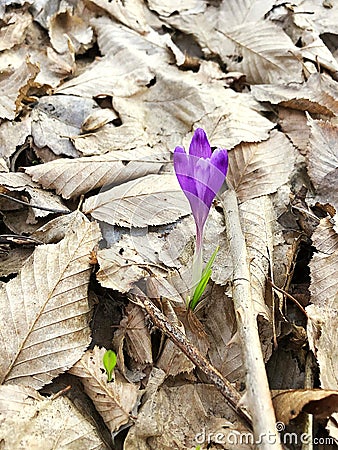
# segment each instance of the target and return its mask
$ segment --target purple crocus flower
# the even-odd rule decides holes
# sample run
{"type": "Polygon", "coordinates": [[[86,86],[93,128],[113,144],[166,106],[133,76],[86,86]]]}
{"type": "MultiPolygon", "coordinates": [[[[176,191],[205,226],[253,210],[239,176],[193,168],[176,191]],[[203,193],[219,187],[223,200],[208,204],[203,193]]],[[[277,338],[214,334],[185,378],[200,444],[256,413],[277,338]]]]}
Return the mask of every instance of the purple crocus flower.
{"type": "Polygon", "coordinates": [[[193,286],[199,281],[202,271],[202,245],[204,226],[213,200],[224,182],[228,167],[228,154],[226,149],[218,149],[212,152],[205,131],[200,128],[196,129],[191,141],[188,155],[182,147],[176,147],[174,153],[174,168],[180,185],[187,198],[189,201],[196,226],[196,246],[193,270],[193,286]]]}

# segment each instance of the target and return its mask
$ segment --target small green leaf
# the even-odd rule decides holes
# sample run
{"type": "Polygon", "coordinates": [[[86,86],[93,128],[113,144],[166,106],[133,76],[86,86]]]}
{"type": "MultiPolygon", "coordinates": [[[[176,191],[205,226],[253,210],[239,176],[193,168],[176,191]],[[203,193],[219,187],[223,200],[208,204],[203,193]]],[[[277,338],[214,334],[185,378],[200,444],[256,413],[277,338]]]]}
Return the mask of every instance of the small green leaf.
{"type": "Polygon", "coordinates": [[[103,358],[103,364],[107,374],[108,381],[109,383],[112,379],[113,371],[116,365],[117,360],[117,356],[114,351],[110,350],[107,350],[104,355],[103,358]]]}
{"type": "Polygon", "coordinates": [[[201,279],[200,280],[195,290],[192,298],[189,302],[189,309],[194,310],[197,305],[198,304],[203,293],[211,276],[212,272],[211,268],[216,256],[219,249],[219,245],[217,247],[213,253],[202,273],[201,279]]]}

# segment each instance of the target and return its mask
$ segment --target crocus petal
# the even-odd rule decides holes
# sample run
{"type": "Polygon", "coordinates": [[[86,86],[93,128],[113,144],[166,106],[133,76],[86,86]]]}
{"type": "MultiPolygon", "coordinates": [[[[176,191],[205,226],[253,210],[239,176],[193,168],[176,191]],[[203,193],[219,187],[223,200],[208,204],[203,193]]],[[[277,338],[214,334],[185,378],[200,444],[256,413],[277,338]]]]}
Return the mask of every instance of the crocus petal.
{"type": "Polygon", "coordinates": [[[226,176],[228,168],[228,153],[226,149],[216,149],[212,154],[210,161],[216,168],[224,174],[224,178],[226,176]]]}
{"type": "Polygon", "coordinates": [[[203,129],[199,128],[198,127],[195,131],[190,144],[189,151],[189,155],[192,155],[201,158],[210,158],[212,153],[210,145],[205,132],[203,129]]]}

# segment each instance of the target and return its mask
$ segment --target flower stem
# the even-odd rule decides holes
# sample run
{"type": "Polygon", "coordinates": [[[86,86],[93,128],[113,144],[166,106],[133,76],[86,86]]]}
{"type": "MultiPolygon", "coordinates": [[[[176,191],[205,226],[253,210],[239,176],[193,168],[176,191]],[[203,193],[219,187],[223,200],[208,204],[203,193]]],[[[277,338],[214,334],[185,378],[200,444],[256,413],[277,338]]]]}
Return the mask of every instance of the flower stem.
{"type": "Polygon", "coordinates": [[[201,278],[203,269],[202,253],[203,231],[203,227],[201,230],[200,228],[196,226],[196,244],[192,267],[192,280],[191,297],[193,296],[195,289],[201,278]]]}

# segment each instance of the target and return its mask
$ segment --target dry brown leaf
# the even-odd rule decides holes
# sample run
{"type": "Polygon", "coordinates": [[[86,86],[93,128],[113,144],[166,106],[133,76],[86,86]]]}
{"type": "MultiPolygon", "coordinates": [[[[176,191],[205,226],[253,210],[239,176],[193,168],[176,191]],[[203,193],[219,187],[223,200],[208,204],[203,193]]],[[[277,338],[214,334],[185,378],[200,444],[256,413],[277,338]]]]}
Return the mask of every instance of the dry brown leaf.
{"type": "Polygon", "coordinates": [[[80,134],[82,124],[86,117],[91,113],[93,109],[97,108],[97,104],[92,99],[80,98],[75,96],[59,95],[55,95],[40,98],[32,113],[32,134],[35,144],[40,148],[47,146],[57,155],[63,154],[77,158],[78,154],[70,139],[75,135],[80,134]]]}
{"type": "Polygon", "coordinates": [[[338,132],[338,126],[332,124],[328,121],[314,120],[308,114],[308,122],[311,131],[307,155],[307,160],[308,172],[311,180],[322,203],[330,202],[334,203],[338,201],[338,185],[337,181],[338,175],[338,154],[337,150],[338,132]]]}
{"type": "MultiPolygon", "coordinates": [[[[146,401],[141,407],[135,424],[130,429],[124,444],[124,450],[156,450],[160,449],[169,450],[174,447],[180,449],[195,450],[198,444],[205,444],[211,449],[228,448],[228,442],[237,435],[244,431],[235,414],[228,406],[221,395],[213,386],[199,383],[195,385],[187,384],[175,387],[166,387],[150,393],[146,401]]],[[[253,447],[245,443],[241,444],[236,440],[236,449],[247,450],[253,447]]]]}
{"type": "Polygon", "coordinates": [[[202,0],[188,0],[184,2],[177,4],[172,3],[161,0],[149,0],[148,5],[150,9],[157,12],[160,16],[168,17],[175,13],[179,15],[188,14],[196,14],[200,12],[204,12],[206,8],[206,3],[202,0]]]}
{"type": "Polygon", "coordinates": [[[161,225],[173,222],[179,218],[190,213],[189,205],[180,187],[174,174],[163,174],[159,175],[149,175],[123,184],[91,197],[84,202],[83,209],[86,214],[90,214],[94,218],[108,223],[112,225],[117,225],[127,227],[145,227],[149,225],[161,225]]]}
{"type": "Polygon", "coordinates": [[[107,375],[104,369],[103,362],[103,356],[107,349],[95,346],[93,350],[88,350],[83,356],[72,368],[69,372],[80,378],[84,386],[85,391],[92,400],[96,408],[111,432],[117,431],[123,425],[129,423],[132,417],[132,411],[137,406],[139,394],[139,388],[135,385],[126,381],[115,369],[113,376],[112,382],[107,383],[107,375]]]}
{"type": "Polygon", "coordinates": [[[56,94],[64,94],[78,96],[82,98],[91,98],[95,96],[124,96],[128,97],[144,90],[146,85],[153,79],[154,75],[152,71],[144,64],[140,65],[139,61],[135,62],[130,56],[130,52],[127,48],[123,48],[120,52],[113,56],[109,55],[100,59],[94,61],[90,66],[86,68],[86,71],[74,78],[66,82],[56,90],[56,94]]]}
{"type": "Polygon", "coordinates": [[[75,212],[73,225],[68,230],[66,237],[60,243],[39,246],[26,262],[18,276],[2,286],[1,291],[2,304],[1,323],[1,383],[18,383],[36,388],[40,388],[73,365],[80,357],[90,341],[89,321],[91,309],[88,303],[87,292],[91,268],[89,261],[89,253],[97,243],[100,236],[97,223],[90,223],[81,213],[75,212]]]}
{"type": "Polygon", "coordinates": [[[310,129],[307,125],[307,121],[306,116],[304,112],[287,108],[279,107],[278,113],[279,117],[279,122],[281,126],[282,130],[291,140],[294,145],[299,149],[302,154],[305,154],[308,145],[310,133],[310,129]]]}
{"type": "Polygon", "coordinates": [[[5,14],[1,19],[2,20],[2,24],[0,32],[0,51],[12,48],[14,46],[20,44],[24,41],[27,28],[31,25],[32,21],[32,17],[27,11],[21,10],[15,10],[5,14]]]}
{"type": "Polygon", "coordinates": [[[234,188],[240,201],[244,201],[250,199],[263,195],[270,194],[276,192],[277,188],[287,182],[293,169],[296,155],[295,150],[283,133],[276,131],[272,131],[270,139],[266,141],[256,144],[242,144],[234,148],[229,154],[229,167],[228,180],[234,188]]]}
{"type": "MultiPolygon", "coordinates": [[[[63,205],[58,196],[51,193],[40,188],[37,184],[33,182],[27,174],[17,172],[10,172],[8,173],[0,172],[0,185],[4,187],[11,192],[24,192],[28,193],[28,198],[23,200],[27,202],[27,205],[34,205],[46,208],[50,208],[61,212],[65,212],[69,210],[63,205]]],[[[28,224],[32,224],[36,223],[36,218],[45,217],[51,213],[51,211],[46,211],[35,208],[30,208],[26,221],[28,224]]],[[[22,208],[22,207],[13,201],[6,200],[8,206],[3,206],[3,210],[22,208]]]]}
{"type": "Polygon", "coordinates": [[[0,277],[5,277],[14,274],[18,273],[27,259],[31,254],[35,248],[15,248],[10,250],[8,254],[4,253],[0,253],[0,277]]]}
{"type": "Polygon", "coordinates": [[[64,11],[60,11],[51,18],[49,25],[49,29],[50,41],[54,49],[60,54],[68,52],[69,48],[69,40],[71,41],[71,45],[76,54],[83,53],[90,48],[93,36],[93,31],[84,20],[80,17],[72,14],[70,8],[64,11]]]}
{"type": "Polygon", "coordinates": [[[145,15],[145,7],[144,3],[140,0],[132,0],[122,1],[120,0],[113,2],[105,0],[89,0],[92,4],[101,8],[118,21],[125,25],[130,29],[134,30],[141,34],[149,31],[149,26],[147,23],[145,15]]]}
{"type": "Polygon", "coordinates": [[[25,169],[29,175],[46,189],[54,189],[66,199],[88,193],[91,190],[114,184],[119,185],[124,182],[145,176],[152,173],[158,173],[167,159],[164,154],[160,154],[157,150],[147,149],[142,149],[110,152],[109,154],[91,157],[84,157],[72,160],[70,159],[58,159],[45,164],[30,167],[25,169]]]}
{"type": "Polygon", "coordinates": [[[311,0],[302,0],[302,1],[296,3],[298,4],[294,9],[293,19],[296,25],[304,28],[316,30],[319,34],[330,33],[338,34],[338,27],[336,19],[338,11],[338,6],[336,2],[332,1],[326,1],[318,2],[311,0]],[[308,14],[301,14],[305,12],[308,14]]]}
{"type": "Polygon", "coordinates": [[[231,383],[245,381],[245,369],[243,363],[241,347],[238,336],[236,333],[237,327],[235,314],[232,301],[224,292],[224,288],[216,285],[212,287],[207,303],[205,318],[205,326],[208,337],[210,348],[208,352],[208,356],[212,365],[218,369],[231,383]]]}
{"type": "Polygon", "coordinates": [[[318,33],[309,30],[305,30],[302,35],[302,43],[303,45],[300,51],[303,57],[311,61],[317,65],[319,64],[326,69],[334,73],[338,71],[338,63],[330,51],[324,43],[320,37],[318,33]]]}
{"type": "Polygon", "coordinates": [[[298,82],[302,82],[302,66],[300,61],[297,57],[299,50],[292,42],[288,35],[279,27],[272,23],[261,20],[261,21],[246,23],[235,28],[229,29],[215,27],[218,34],[231,41],[236,49],[234,53],[235,59],[243,58],[241,62],[231,62],[232,54],[229,59],[229,53],[220,55],[224,62],[228,62],[230,70],[239,71],[245,73],[249,82],[253,84],[298,82]]]}
{"type": "Polygon", "coordinates": [[[338,115],[338,83],[331,78],[328,74],[322,73],[323,74],[315,73],[310,76],[307,82],[303,84],[293,83],[286,85],[275,85],[275,84],[256,86],[252,86],[252,94],[258,100],[263,102],[267,101],[273,104],[279,104],[286,107],[311,113],[328,115],[329,116],[338,115]]]}
{"type": "Polygon", "coordinates": [[[161,274],[165,271],[143,256],[139,254],[134,244],[132,236],[128,235],[123,235],[119,241],[107,249],[99,250],[97,256],[100,269],[96,275],[97,279],[101,285],[108,288],[117,290],[123,293],[128,292],[132,287],[134,283],[147,276],[152,272],[161,274]]]}
{"type": "Polygon", "coordinates": [[[338,382],[337,378],[338,368],[338,285],[337,277],[338,269],[338,235],[334,229],[332,219],[323,218],[313,234],[312,238],[313,244],[317,250],[314,254],[310,264],[311,281],[310,288],[312,304],[306,308],[309,318],[307,330],[310,346],[316,357],[319,365],[321,387],[328,389],[338,389],[338,382]]]}
{"type": "Polygon", "coordinates": [[[302,412],[306,412],[321,418],[327,418],[334,412],[338,410],[338,391],[314,389],[310,390],[302,389],[300,390],[272,391],[272,399],[276,415],[276,419],[286,425],[293,419],[297,417],[302,412]]]}
{"type": "Polygon", "coordinates": [[[31,117],[27,115],[22,117],[20,121],[7,121],[3,122],[0,126],[0,156],[7,158],[11,157],[17,149],[17,147],[21,146],[26,140],[27,136],[31,134],[31,117]]]}
{"type": "Polygon", "coordinates": [[[21,110],[22,106],[21,102],[26,96],[28,90],[33,83],[35,78],[39,71],[39,67],[28,61],[22,63],[19,68],[1,76],[0,84],[0,118],[10,119],[14,119],[19,111],[21,110]]]}
{"type": "Polygon", "coordinates": [[[0,386],[0,411],[2,418],[0,433],[0,438],[3,450],[25,450],[29,449],[40,450],[66,449],[73,450],[108,450],[108,446],[103,442],[94,425],[83,416],[67,397],[61,396],[55,399],[44,398],[32,389],[22,386],[12,385],[14,386],[0,386]]]}
{"type": "Polygon", "coordinates": [[[118,348],[125,341],[126,350],[129,356],[135,361],[141,364],[150,364],[153,362],[152,355],[152,349],[150,333],[149,329],[146,325],[144,312],[139,306],[129,303],[125,310],[125,315],[121,321],[118,330],[115,332],[113,342],[114,347],[118,348]]]}

